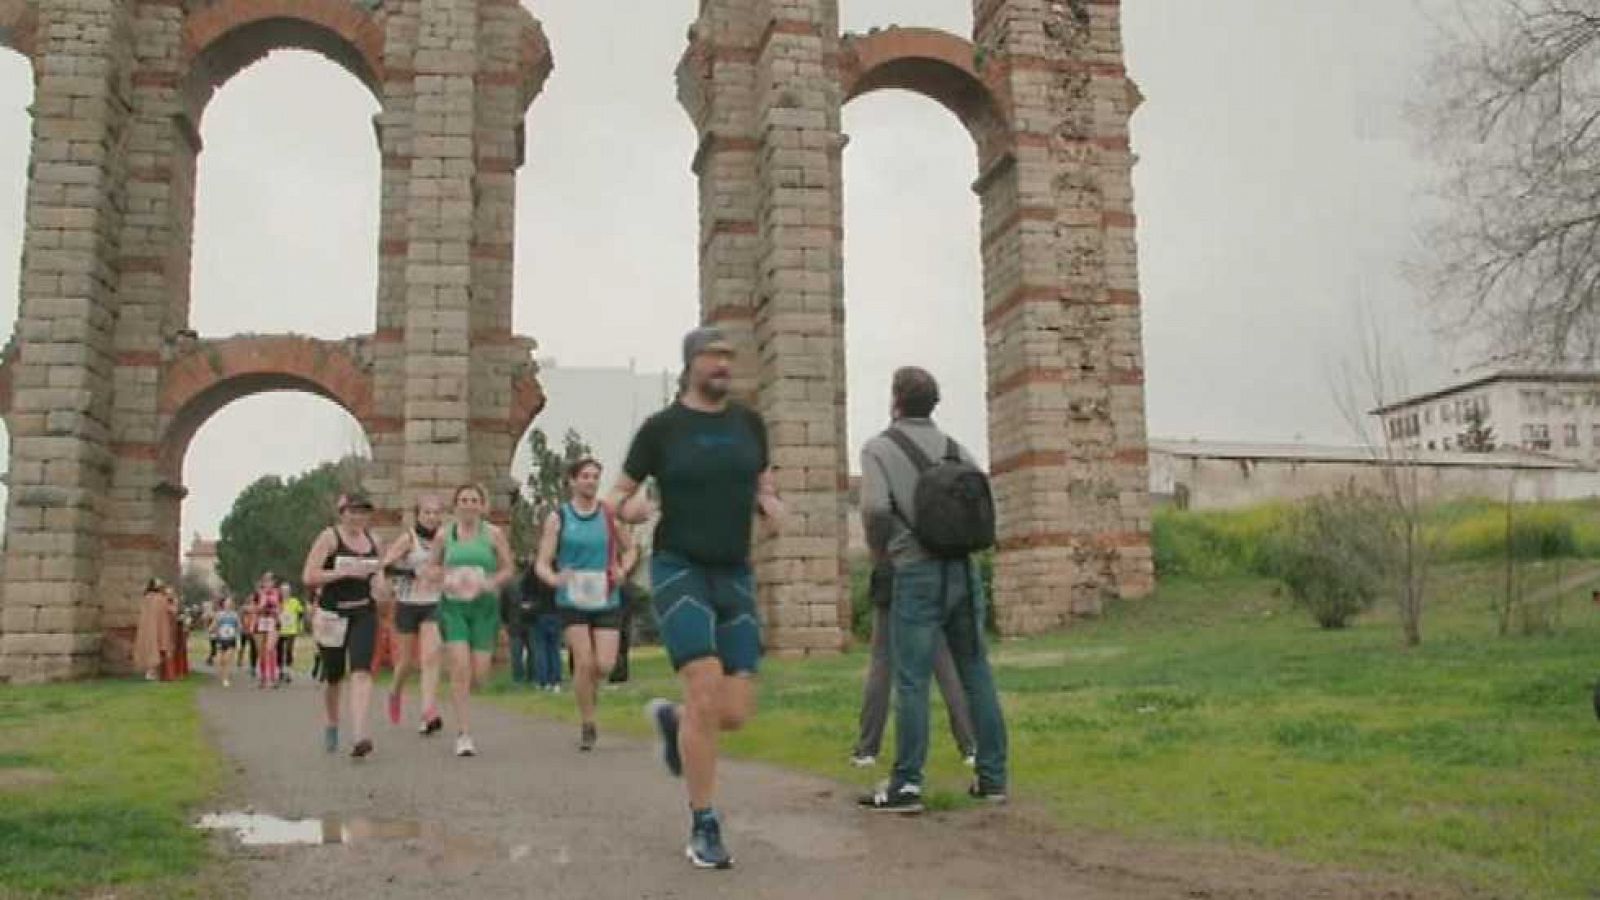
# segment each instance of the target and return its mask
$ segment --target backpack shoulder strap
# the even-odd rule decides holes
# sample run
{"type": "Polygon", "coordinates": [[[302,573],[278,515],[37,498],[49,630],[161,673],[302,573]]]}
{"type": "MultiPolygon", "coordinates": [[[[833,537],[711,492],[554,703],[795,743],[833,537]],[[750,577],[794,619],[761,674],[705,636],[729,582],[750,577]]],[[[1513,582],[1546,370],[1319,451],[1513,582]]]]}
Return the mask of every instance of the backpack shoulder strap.
{"type": "Polygon", "coordinates": [[[961,449],[955,440],[947,437],[946,449],[943,461],[957,463],[964,463],[963,459],[961,449]]]}
{"type": "Polygon", "coordinates": [[[919,474],[933,467],[934,463],[924,451],[904,432],[891,426],[884,433],[909,459],[917,470],[919,474]]]}

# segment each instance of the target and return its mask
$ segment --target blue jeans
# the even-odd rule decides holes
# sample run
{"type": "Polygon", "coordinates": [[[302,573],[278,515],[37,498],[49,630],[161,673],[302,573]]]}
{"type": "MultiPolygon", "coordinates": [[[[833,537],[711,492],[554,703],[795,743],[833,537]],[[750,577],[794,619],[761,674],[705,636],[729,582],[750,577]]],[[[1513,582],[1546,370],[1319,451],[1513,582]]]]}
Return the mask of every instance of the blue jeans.
{"type": "Polygon", "coordinates": [[[513,683],[530,682],[535,681],[534,626],[530,623],[521,623],[514,620],[507,627],[510,660],[513,683]]]}
{"type": "Polygon", "coordinates": [[[532,678],[535,683],[542,687],[559,685],[562,680],[562,623],[559,614],[540,614],[533,625],[532,678]]]}
{"type": "Polygon", "coordinates": [[[891,649],[895,674],[895,700],[897,751],[891,780],[894,785],[921,785],[929,744],[929,690],[937,633],[942,632],[953,658],[970,707],[976,739],[976,765],[979,782],[984,788],[1004,788],[1007,783],[1007,740],[1005,724],[987,656],[983,629],[985,600],[975,566],[964,562],[930,561],[896,566],[892,611],[891,649]]]}

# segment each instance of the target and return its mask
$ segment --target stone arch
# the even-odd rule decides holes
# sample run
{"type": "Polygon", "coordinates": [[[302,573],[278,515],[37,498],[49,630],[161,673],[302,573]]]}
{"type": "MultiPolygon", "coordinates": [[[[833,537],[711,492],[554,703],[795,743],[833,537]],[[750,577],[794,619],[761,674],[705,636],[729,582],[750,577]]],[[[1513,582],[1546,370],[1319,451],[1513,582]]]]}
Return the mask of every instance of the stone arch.
{"type": "Polygon", "coordinates": [[[978,48],[970,41],[937,29],[895,27],[845,39],[839,68],[844,102],[874,91],[888,89],[901,89],[919,93],[943,105],[962,122],[982,150],[1006,125],[1004,105],[979,68],[978,48]]]}
{"type": "Polygon", "coordinates": [[[37,67],[38,12],[35,3],[30,0],[0,0],[0,46],[8,47],[25,56],[37,67]]]}
{"type": "Polygon", "coordinates": [[[240,71],[277,49],[301,49],[318,53],[353,74],[382,102],[383,94],[385,31],[377,17],[347,0],[219,0],[186,17],[182,32],[183,54],[189,65],[185,95],[190,105],[191,117],[196,120],[214,91],[240,71]]]}
{"type": "Polygon", "coordinates": [[[173,486],[181,480],[181,462],[197,430],[221,408],[243,397],[270,391],[299,390],[328,399],[348,412],[366,431],[370,440],[375,423],[373,412],[373,381],[363,339],[335,342],[291,335],[287,336],[246,336],[195,342],[168,364],[159,403],[161,435],[158,444],[162,475],[173,486]]]}

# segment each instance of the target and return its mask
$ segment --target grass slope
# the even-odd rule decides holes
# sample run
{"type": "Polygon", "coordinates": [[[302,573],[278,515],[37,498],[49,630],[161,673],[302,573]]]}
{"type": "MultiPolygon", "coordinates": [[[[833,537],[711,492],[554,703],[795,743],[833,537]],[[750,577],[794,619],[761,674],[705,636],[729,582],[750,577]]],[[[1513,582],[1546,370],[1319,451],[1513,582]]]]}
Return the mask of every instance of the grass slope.
{"type": "Polygon", "coordinates": [[[206,865],[206,840],[187,825],[190,813],[219,785],[220,761],[203,738],[194,695],[195,685],[110,681],[68,685],[0,688],[0,896],[72,895],[109,886],[147,896],[188,895],[186,881],[206,865]]]}
{"type": "MultiPolygon", "coordinates": [[[[1001,643],[992,648],[1011,732],[1015,795],[1047,805],[1064,826],[1264,848],[1307,860],[1404,873],[1535,897],[1586,895],[1600,880],[1600,734],[1588,693],[1600,668],[1600,617],[1586,601],[1569,598],[1556,636],[1497,638],[1488,603],[1500,570],[1470,563],[1439,569],[1422,648],[1405,651],[1391,616],[1379,612],[1346,631],[1321,632],[1286,607],[1271,583],[1257,579],[1167,582],[1153,598],[1121,605],[1103,619],[1058,636],[1001,643]]],[[[833,659],[766,662],[760,712],[753,726],[727,741],[731,753],[866,784],[880,775],[848,768],[864,657],[859,652],[833,659]]],[[[678,693],[658,652],[638,657],[633,685],[602,695],[602,729],[643,733],[639,704],[649,696],[678,693]]],[[[966,777],[937,712],[929,783],[938,806],[960,806],[966,777]]],[[[571,695],[545,696],[501,683],[494,696],[508,707],[574,720],[571,695]]],[[[1554,578],[1553,567],[1526,572],[1529,585],[1554,578]]]]}

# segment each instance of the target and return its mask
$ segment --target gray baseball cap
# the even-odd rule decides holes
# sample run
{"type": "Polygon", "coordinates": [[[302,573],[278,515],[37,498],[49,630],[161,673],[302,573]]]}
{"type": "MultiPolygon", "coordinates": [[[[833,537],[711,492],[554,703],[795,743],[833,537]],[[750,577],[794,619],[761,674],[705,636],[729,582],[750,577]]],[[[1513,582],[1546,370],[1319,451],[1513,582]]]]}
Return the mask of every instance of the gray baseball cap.
{"type": "Polygon", "coordinates": [[[689,367],[697,356],[708,353],[722,353],[735,354],[735,348],[720,328],[713,326],[704,326],[693,330],[686,335],[683,342],[683,360],[685,367],[689,367]]]}

